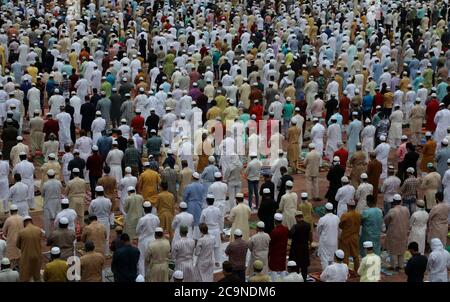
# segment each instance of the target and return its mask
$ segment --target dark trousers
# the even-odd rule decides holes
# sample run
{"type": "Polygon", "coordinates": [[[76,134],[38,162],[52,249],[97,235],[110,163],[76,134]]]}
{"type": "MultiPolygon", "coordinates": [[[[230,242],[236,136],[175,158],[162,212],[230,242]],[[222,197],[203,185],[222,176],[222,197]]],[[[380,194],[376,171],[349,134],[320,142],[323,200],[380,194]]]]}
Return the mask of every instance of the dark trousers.
{"type": "Polygon", "coordinates": [[[259,204],[259,192],[258,190],[259,182],[258,180],[254,181],[252,180],[248,180],[248,195],[249,207],[253,207],[252,206],[253,195],[255,195],[256,200],[255,201],[256,208],[258,208],[259,204]]]}
{"type": "Polygon", "coordinates": [[[243,282],[245,282],[245,270],[235,270],[233,269],[232,273],[243,282]]]}
{"type": "Polygon", "coordinates": [[[308,266],[301,266],[300,269],[301,274],[303,278],[304,282],[307,282],[308,266]]]}
{"type": "Polygon", "coordinates": [[[94,199],[95,199],[95,190],[96,184],[98,180],[101,177],[93,176],[89,175],[89,179],[91,192],[91,198],[94,199]]]}

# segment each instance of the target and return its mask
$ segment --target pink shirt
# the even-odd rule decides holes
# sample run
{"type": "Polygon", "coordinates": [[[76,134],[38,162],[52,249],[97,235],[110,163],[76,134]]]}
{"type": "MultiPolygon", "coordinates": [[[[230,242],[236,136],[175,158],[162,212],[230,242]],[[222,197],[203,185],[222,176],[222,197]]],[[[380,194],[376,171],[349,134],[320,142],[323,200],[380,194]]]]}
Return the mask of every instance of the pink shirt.
{"type": "Polygon", "coordinates": [[[403,161],[405,156],[407,152],[406,146],[406,142],[404,143],[402,143],[399,147],[397,151],[397,154],[396,154],[400,162],[402,162],[403,161]]]}

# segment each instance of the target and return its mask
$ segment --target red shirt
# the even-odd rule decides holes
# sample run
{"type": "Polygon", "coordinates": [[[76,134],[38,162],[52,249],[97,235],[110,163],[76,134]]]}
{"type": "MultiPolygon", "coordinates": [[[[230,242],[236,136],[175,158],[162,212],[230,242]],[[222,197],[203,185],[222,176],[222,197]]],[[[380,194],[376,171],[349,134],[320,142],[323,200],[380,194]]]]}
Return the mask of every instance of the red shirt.
{"type": "Polygon", "coordinates": [[[103,157],[98,153],[93,153],[92,155],[87,158],[86,167],[86,168],[89,172],[89,176],[98,177],[102,177],[103,171],[103,157]]]}
{"type": "Polygon", "coordinates": [[[271,271],[284,271],[286,268],[286,260],[287,250],[288,236],[289,232],[288,228],[280,224],[273,229],[270,235],[271,240],[269,246],[269,256],[268,254],[269,262],[268,264],[271,271]]]}
{"type": "Polygon", "coordinates": [[[49,136],[51,133],[55,134],[57,139],[58,139],[59,126],[58,121],[57,121],[53,119],[48,119],[44,124],[43,132],[45,133],[45,139],[46,141],[49,140],[49,136]]]}
{"type": "Polygon", "coordinates": [[[437,100],[435,99],[433,99],[427,104],[426,109],[426,129],[429,131],[434,132],[435,128],[436,130],[436,125],[434,121],[435,116],[436,114],[439,110],[439,104],[437,100]]]}
{"type": "Polygon", "coordinates": [[[336,156],[338,156],[340,159],[340,164],[341,166],[345,171],[347,162],[349,154],[349,153],[346,149],[342,148],[341,148],[334,152],[333,157],[336,156]]]}
{"type": "Polygon", "coordinates": [[[141,115],[137,115],[132,119],[131,124],[131,128],[137,130],[140,136],[143,136],[145,120],[144,119],[141,115]]]}

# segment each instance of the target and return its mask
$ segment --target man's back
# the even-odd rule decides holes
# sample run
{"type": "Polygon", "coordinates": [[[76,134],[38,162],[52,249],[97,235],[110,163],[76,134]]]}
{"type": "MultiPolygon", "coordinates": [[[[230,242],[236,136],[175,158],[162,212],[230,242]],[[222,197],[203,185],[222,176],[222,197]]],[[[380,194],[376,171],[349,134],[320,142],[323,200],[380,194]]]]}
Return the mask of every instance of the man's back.
{"type": "Polygon", "coordinates": [[[426,256],[419,254],[415,254],[409,259],[405,268],[405,272],[408,277],[406,282],[423,282],[424,276],[424,274],[426,270],[427,265],[427,261],[428,261],[426,256]]]}
{"type": "Polygon", "coordinates": [[[19,275],[19,273],[18,272],[11,269],[4,269],[0,271],[0,282],[20,282],[19,275]]]}
{"type": "Polygon", "coordinates": [[[102,271],[105,261],[104,256],[100,253],[93,251],[87,253],[81,257],[80,262],[81,260],[81,282],[102,282],[102,271]]]}
{"type": "Polygon", "coordinates": [[[114,254],[111,266],[114,276],[115,282],[134,282],[138,274],[137,271],[137,266],[139,259],[140,253],[138,249],[130,245],[125,245],[117,250],[114,254]]]}

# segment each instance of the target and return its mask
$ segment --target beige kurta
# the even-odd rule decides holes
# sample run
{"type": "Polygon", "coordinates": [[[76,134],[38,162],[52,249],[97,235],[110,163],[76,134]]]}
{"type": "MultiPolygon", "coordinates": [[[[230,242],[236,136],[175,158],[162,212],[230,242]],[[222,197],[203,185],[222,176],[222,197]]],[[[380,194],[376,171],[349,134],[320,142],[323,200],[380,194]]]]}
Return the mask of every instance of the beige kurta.
{"type": "Polygon", "coordinates": [[[86,192],[86,185],[85,181],[79,177],[75,177],[67,183],[65,190],[66,195],[69,200],[70,209],[74,209],[77,214],[78,221],[80,225],[84,225],[85,198],[86,192]]]}
{"type": "Polygon", "coordinates": [[[422,189],[424,193],[424,199],[426,203],[426,209],[431,209],[436,203],[435,199],[435,195],[437,192],[441,184],[441,178],[440,174],[435,171],[434,171],[430,173],[423,177],[421,185],[422,189]]]}
{"type": "Polygon", "coordinates": [[[439,238],[445,247],[447,241],[448,227],[448,217],[450,210],[450,206],[444,202],[441,202],[433,206],[429,214],[428,221],[428,237],[427,241],[430,242],[434,238],[439,238]]]}
{"type": "Polygon", "coordinates": [[[407,248],[408,239],[409,221],[409,211],[407,207],[398,205],[389,210],[388,214],[384,217],[384,221],[387,229],[386,243],[386,247],[390,255],[403,255],[407,248]]]}
{"type": "Polygon", "coordinates": [[[19,263],[20,269],[20,280],[23,282],[29,282],[32,278],[35,282],[40,280],[40,273],[42,257],[41,244],[42,239],[43,235],[41,228],[35,226],[30,222],[25,228],[20,231],[17,240],[16,247],[21,250],[21,257],[19,263]]]}
{"type": "Polygon", "coordinates": [[[193,171],[189,167],[185,167],[179,172],[178,177],[179,186],[178,191],[178,201],[182,201],[183,197],[184,191],[187,185],[189,185],[192,181],[192,175],[193,171]]]}
{"type": "Polygon", "coordinates": [[[53,169],[55,172],[55,179],[60,180],[61,180],[60,171],[61,173],[61,165],[55,160],[50,160],[42,165],[41,168],[41,175],[42,179],[41,184],[41,190],[43,185],[48,179],[48,177],[47,172],[51,169],[53,169]]]}
{"type": "Polygon", "coordinates": [[[286,226],[289,230],[293,227],[292,226],[296,224],[295,214],[297,210],[298,206],[297,202],[298,198],[297,193],[293,192],[288,192],[282,196],[280,202],[279,209],[282,213],[283,215],[283,219],[282,224],[286,226]]]}
{"type": "Polygon", "coordinates": [[[128,234],[132,240],[133,239],[136,238],[136,230],[137,224],[140,218],[144,215],[143,206],[144,200],[142,195],[136,194],[131,194],[126,198],[124,206],[124,210],[126,214],[125,221],[125,225],[124,232],[128,234]]]}
{"type": "Polygon", "coordinates": [[[288,143],[287,152],[287,160],[288,158],[289,165],[294,171],[295,172],[297,168],[297,164],[299,157],[299,139],[301,131],[300,130],[295,124],[288,129],[287,139],[288,143]]]}
{"type": "Polygon", "coordinates": [[[163,238],[159,238],[151,242],[148,247],[146,252],[145,259],[146,274],[145,279],[148,282],[168,282],[169,277],[168,276],[169,271],[168,262],[170,255],[171,248],[168,240],[163,238]]]}
{"type": "Polygon", "coordinates": [[[354,153],[349,162],[352,168],[350,178],[351,176],[351,184],[357,189],[360,183],[360,178],[361,174],[365,172],[367,168],[366,158],[366,154],[361,150],[359,150],[354,153]]]}
{"type": "Polygon", "coordinates": [[[231,241],[234,241],[234,230],[239,229],[241,230],[243,235],[242,238],[247,241],[249,238],[249,222],[248,222],[251,214],[251,210],[247,205],[242,202],[241,202],[231,209],[228,219],[232,222],[231,233],[231,241]]]}
{"type": "Polygon", "coordinates": [[[20,142],[19,141],[11,150],[10,155],[10,159],[13,166],[14,166],[20,162],[19,154],[22,152],[25,152],[28,156],[29,152],[29,147],[26,145],[20,142]]]}
{"type": "Polygon", "coordinates": [[[95,251],[101,253],[103,256],[105,252],[105,246],[106,240],[105,240],[107,235],[105,227],[100,223],[97,221],[93,221],[88,225],[83,228],[82,236],[81,237],[81,241],[85,242],[89,240],[93,242],[95,246],[95,251]]]}
{"type": "Polygon", "coordinates": [[[412,133],[420,133],[422,129],[422,125],[425,117],[425,108],[421,105],[416,105],[412,107],[410,115],[410,128],[412,133]]]}
{"type": "Polygon", "coordinates": [[[42,118],[38,117],[33,117],[35,118],[30,119],[30,135],[31,151],[34,156],[36,150],[43,150],[44,138],[43,128],[44,126],[44,121],[42,118]]]}
{"type": "Polygon", "coordinates": [[[21,250],[17,248],[16,244],[19,233],[24,227],[23,224],[23,218],[17,214],[15,214],[7,218],[3,226],[3,234],[6,240],[6,252],[5,256],[11,260],[19,259],[21,254],[21,250]]]}
{"type": "Polygon", "coordinates": [[[248,267],[248,274],[251,276],[253,272],[253,263],[257,260],[263,261],[264,267],[262,273],[267,273],[268,269],[268,256],[270,241],[270,237],[266,232],[261,231],[251,236],[248,242],[249,246],[249,249],[251,253],[250,261],[248,267]]]}

